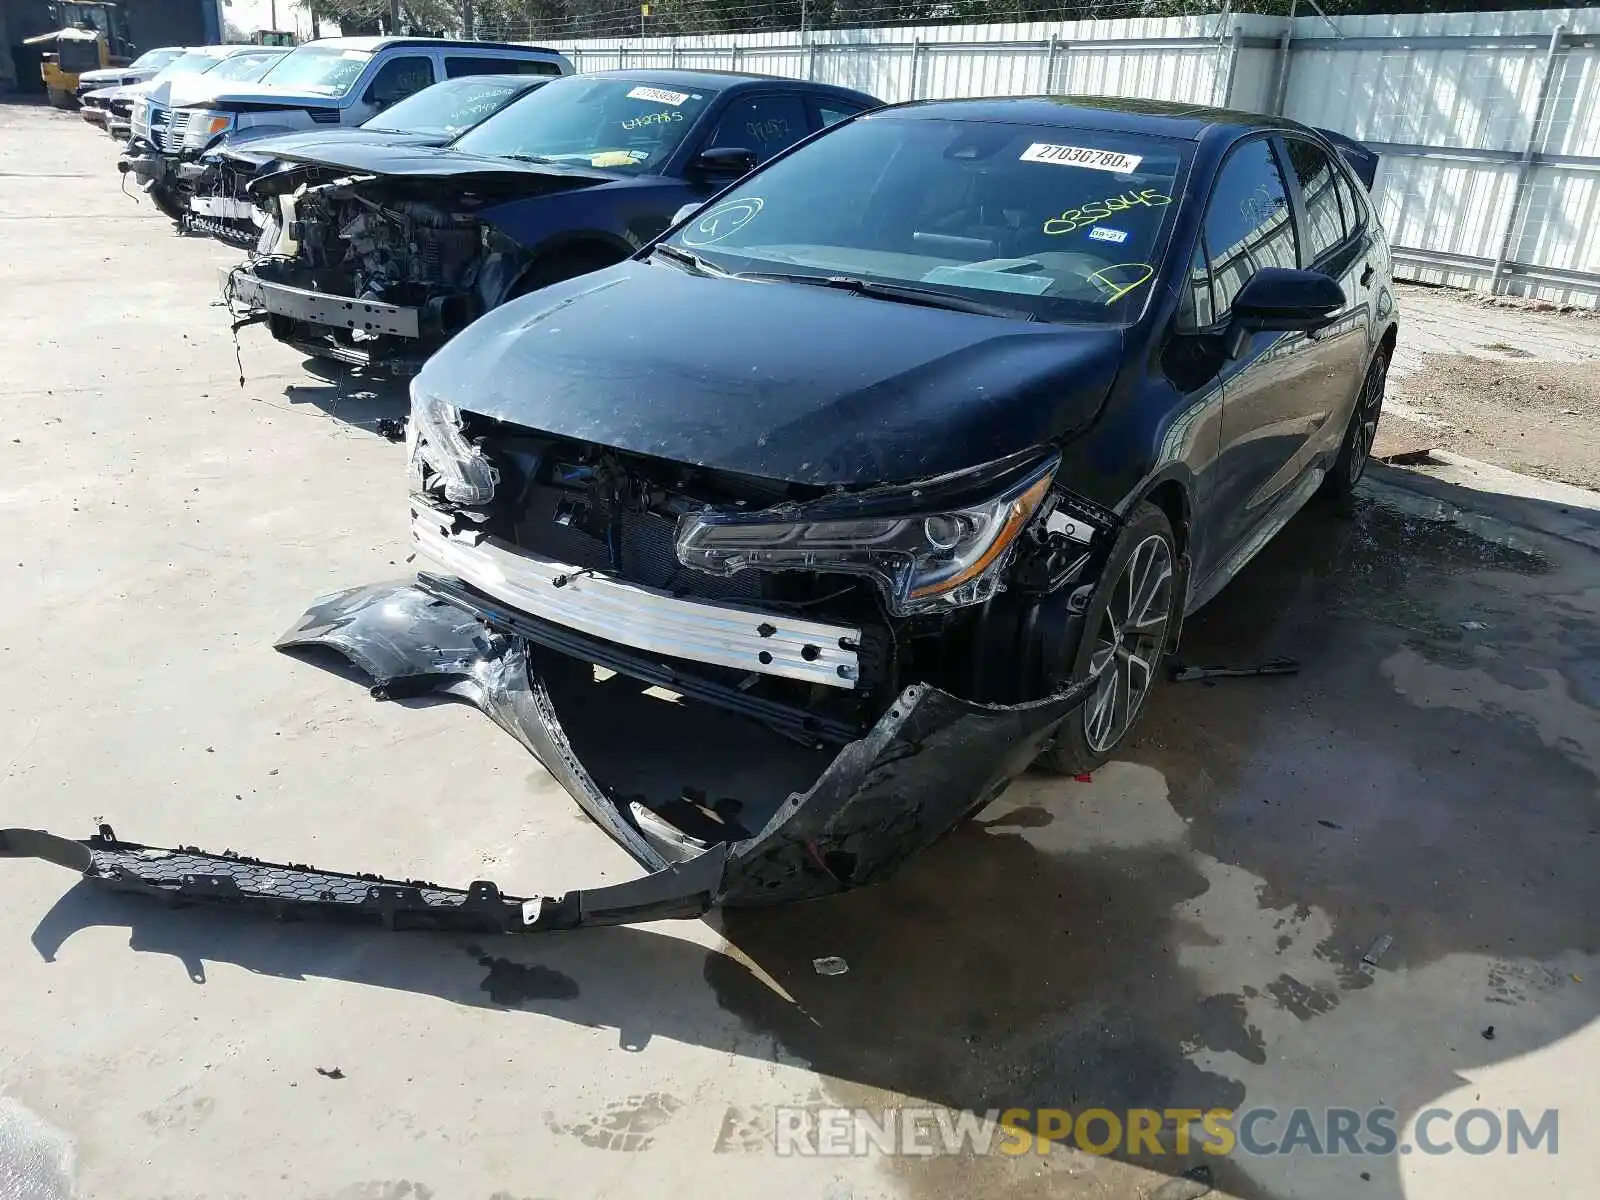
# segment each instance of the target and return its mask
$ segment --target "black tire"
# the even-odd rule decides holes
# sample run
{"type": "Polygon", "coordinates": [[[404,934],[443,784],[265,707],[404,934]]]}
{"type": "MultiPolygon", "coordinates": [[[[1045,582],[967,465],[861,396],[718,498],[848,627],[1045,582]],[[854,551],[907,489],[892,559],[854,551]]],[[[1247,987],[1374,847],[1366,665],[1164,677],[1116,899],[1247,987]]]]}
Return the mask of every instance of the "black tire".
{"type": "Polygon", "coordinates": [[[1390,355],[1387,347],[1380,347],[1370,363],[1350,418],[1341,448],[1333,466],[1322,483],[1320,494],[1333,501],[1344,501],[1352,495],[1367,466],[1381,416],[1390,355]]]}
{"type": "Polygon", "coordinates": [[[1083,635],[1075,651],[1070,679],[1085,679],[1099,666],[1101,683],[1085,702],[1062,722],[1053,744],[1038,757],[1037,765],[1053,773],[1084,774],[1109,761],[1135,724],[1160,676],[1169,634],[1180,603],[1177,543],[1168,517],[1155,504],[1140,503],[1120,534],[1084,615],[1083,635]]]}
{"type": "Polygon", "coordinates": [[[556,252],[538,259],[530,270],[513,287],[507,299],[518,298],[556,282],[586,274],[620,262],[624,256],[620,254],[611,254],[597,247],[575,247],[570,250],[556,252]]]}
{"type": "Polygon", "coordinates": [[[173,221],[181,223],[187,214],[187,206],[181,194],[159,183],[149,189],[148,194],[159,210],[173,221]]]}

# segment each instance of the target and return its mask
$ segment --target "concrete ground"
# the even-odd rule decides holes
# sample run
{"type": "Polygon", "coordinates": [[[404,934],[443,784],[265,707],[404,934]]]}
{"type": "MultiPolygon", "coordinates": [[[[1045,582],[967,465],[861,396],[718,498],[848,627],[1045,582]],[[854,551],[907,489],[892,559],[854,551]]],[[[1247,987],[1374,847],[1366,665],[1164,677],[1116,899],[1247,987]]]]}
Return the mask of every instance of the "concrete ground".
{"type": "MultiPolygon", "coordinates": [[[[1382,470],[1349,516],[1307,511],[1186,631],[1185,658],[1205,664],[1293,654],[1299,675],[1165,686],[1126,757],[1082,783],[1030,776],[892,883],[807,907],[498,942],[276,925],[102,895],[43,862],[0,863],[0,1198],[463,1200],[734,1194],[833,1200],[1034,1197],[1180,1200],[1205,1191],[1251,1198],[1579,1196],[1600,1173],[1592,1119],[1600,1084],[1600,568],[1581,506],[1382,470]],[[1393,1110],[1403,1126],[1428,1108],[1559,1111],[1559,1152],[1344,1155],[1095,1155],[778,1157],[776,1106],[1088,1107],[1393,1110]],[[817,956],[843,957],[847,974],[819,975],[817,956]],[[1372,968],[1360,956],[1383,935],[1393,942],[1372,968]]],[[[228,250],[175,234],[147,203],[118,195],[112,144],[73,116],[0,105],[0,541],[0,823],[84,835],[102,818],[141,842],[198,844],[341,868],[552,892],[638,873],[525,752],[469,707],[378,704],[345,678],[273,652],[270,642],[321,592],[407,572],[401,451],[372,430],[400,401],[318,378],[256,328],[234,340],[212,299],[228,250]]]]}

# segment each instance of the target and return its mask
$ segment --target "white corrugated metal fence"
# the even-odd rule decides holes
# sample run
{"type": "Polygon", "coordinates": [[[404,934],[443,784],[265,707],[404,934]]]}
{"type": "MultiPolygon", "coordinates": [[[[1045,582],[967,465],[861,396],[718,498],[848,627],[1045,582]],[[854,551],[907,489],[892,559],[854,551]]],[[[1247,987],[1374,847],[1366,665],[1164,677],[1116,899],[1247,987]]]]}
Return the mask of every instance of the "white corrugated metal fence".
{"type": "Polygon", "coordinates": [[[1166,99],[1278,113],[1360,138],[1384,154],[1375,192],[1404,276],[1600,308],[1600,9],[1583,9],[1294,19],[1251,15],[708,35],[665,38],[554,41],[583,71],[650,66],[704,67],[805,77],[855,88],[889,101],[986,95],[1079,93],[1166,99]]]}

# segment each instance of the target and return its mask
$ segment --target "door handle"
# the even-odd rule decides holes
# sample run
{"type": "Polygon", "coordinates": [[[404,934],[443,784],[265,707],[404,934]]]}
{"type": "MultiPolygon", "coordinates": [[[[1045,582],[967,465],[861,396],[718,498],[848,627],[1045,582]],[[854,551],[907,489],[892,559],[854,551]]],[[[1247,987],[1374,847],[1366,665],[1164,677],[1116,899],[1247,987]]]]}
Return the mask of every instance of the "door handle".
{"type": "Polygon", "coordinates": [[[1370,284],[1375,274],[1375,270],[1371,264],[1367,262],[1359,279],[1360,284],[1364,287],[1370,284]]]}

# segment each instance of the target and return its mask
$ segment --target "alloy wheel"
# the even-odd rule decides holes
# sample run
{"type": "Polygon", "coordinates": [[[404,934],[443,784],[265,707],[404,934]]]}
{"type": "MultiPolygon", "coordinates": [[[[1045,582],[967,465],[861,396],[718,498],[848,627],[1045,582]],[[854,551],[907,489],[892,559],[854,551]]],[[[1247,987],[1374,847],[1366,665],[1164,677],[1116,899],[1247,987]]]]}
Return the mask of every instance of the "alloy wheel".
{"type": "Polygon", "coordinates": [[[1351,487],[1360,480],[1375,442],[1376,431],[1381,417],[1386,377],[1386,364],[1381,358],[1374,362],[1364,383],[1353,418],[1355,425],[1353,429],[1348,478],[1351,487]]]}
{"type": "Polygon", "coordinates": [[[1173,578],[1172,548],[1166,537],[1152,533],[1137,544],[1113,585],[1096,633],[1089,664],[1090,673],[1098,678],[1098,685],[1084,707],[1084,735],[1089,748],[1098,753],[1108,752],[1122,738],[1141,709],[1152,686],[1171,614],[1173,578]]]}

